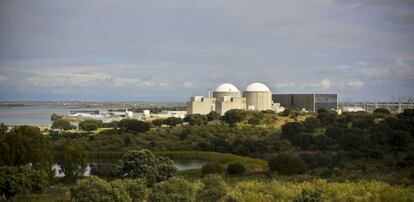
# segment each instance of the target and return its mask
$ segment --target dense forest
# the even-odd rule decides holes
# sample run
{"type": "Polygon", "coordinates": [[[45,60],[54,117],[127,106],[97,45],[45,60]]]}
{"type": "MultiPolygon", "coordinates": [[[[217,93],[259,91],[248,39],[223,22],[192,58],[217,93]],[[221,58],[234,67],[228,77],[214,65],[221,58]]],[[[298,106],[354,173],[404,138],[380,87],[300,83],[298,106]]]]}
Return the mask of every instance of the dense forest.
{"type": "Polygon", "coordinates": [[[253,111],[231,110],[221,116],[214,112],[207,115],[193,114],[182,119],[173,117],[146,122],[129,119],[109,123],[93,120],[81,121],[78,129],[63,117],[52,115],[52,130],[40,131],[38,127],[24,126],[9,128],[2,124],[0,134],[0,193],[4,200],[30,200],[37,197],[39,202],[51,196],[61,201],[266,201],[414,201],[414,110],[407,110],[397,115],[383,109],[377,109],[373,113],[361,112],[343,113],[339,115],[333,111],[321,110],[316,113],[310,113],[286,110],[278,114],[272,111],[253,111]],[[208,162],[200,169],[178,171],[171,159],[203,159],[208,162]],[[58,164],[66,175],[62,178],[54,177],[53,164],[58,164]],[[82,177],[90,161],[99,162],[91,165],[93,177],[82,177]],[[101,159],[111,159],[110,163],[101,159]],[[63,193],[56,197],[56,192],[63,193]]]}

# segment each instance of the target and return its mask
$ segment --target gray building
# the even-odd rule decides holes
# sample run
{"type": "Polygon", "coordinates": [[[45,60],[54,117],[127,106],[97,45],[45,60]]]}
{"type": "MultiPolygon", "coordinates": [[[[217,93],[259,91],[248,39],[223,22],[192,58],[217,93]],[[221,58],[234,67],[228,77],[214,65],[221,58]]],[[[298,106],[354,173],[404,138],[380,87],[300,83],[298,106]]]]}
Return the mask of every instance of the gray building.
{"type": "Polygon", "coordinates": [[[315,112],[320,109],[337,109],[338,105],[337,100],[337,94],[273,94],[272,99],[274,103],[280,103],[281,106],[290,109],[295,109],[299,110],[306,109],[304,110],[315,112]]]}

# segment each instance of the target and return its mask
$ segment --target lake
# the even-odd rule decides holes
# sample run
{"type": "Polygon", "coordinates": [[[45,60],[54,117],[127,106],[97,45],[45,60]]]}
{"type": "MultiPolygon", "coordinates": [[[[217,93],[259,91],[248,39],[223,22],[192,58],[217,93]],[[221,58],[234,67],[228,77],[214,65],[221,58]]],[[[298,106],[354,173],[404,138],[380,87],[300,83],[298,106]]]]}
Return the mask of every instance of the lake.
{"type": "MultiPolygon", "coordinates": [[[[195,169],[200,169],[201,167],[207,163],[208,162],[196,160],[174,160],[174,163],[178,171],[188,170],[195,169]]],[[[64,177],[64,173],[62,172],[60,166],[57,164],[55,164],[54,163],[53,168],[55,171],[55,177],[64,177]]],[[[91,174],[92,169],[90,165],[91,164],[88,164],[87,168],[83,175],[84,176],[90,176],[91,174]]]]}
{"type": "Polygon", "coordinates": [[[99,110],[101,111],[105,109],[91,108],[81,108],[59,107],[46,107],[38,106],[34,107],[0,107],[0,123],[3,123],[7,125],[25,125],[23,124],[32,125],[51,125],[50,116],[54,113],[61,115],[67,115],[70,111],[81,110],[99,110]]]}

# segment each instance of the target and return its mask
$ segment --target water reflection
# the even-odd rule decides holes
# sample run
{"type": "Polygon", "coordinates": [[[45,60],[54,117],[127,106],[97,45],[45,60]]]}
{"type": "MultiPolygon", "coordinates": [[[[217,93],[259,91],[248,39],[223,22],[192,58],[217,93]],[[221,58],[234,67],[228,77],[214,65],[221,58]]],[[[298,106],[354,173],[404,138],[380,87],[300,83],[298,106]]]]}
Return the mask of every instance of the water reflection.
{"type": "MultiPolygon", "coordinates": [[[[176,167],[179,171],[195,169],[198,169],[207,163],[205,161],[193,160],[174,160],[174,163],[176,167]]],[[[65,175],[62,170],[60,166],[61,165],[55,164],[51,167],[54,169],[55,173],[55,177],[64,177],[65,175]]],[[[84,176],[91,176],[91,173],[93,173],[93,168],[92,164],[100,164],[98,163],[89,163],[86,170],[83,175],[84,176]]]]}

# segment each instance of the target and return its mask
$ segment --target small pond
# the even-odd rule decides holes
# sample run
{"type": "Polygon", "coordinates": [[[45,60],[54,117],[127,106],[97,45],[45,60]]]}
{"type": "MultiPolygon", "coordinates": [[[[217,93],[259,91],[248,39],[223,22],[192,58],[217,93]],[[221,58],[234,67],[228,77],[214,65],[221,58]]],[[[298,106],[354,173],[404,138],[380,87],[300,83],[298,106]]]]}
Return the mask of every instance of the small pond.
{"type": "MultiPolygon", "coordinates": [[[[192,160],[174,160],[174,163],[176,167],[179,171],[195,169],[199,169],[200,168],[207,163],[206,161],[192,160]]],[[[52,168],[55,170],[55,177],[64,177],[64,173],[62,172],[61,168],[58,164],[54,164],[52,168]]],[[[91,172],[93,172],[93,168],[92,168],[90,163],[89,163],[85,172],[83,175],[84,176],[91,176],[91,172]]]]}

